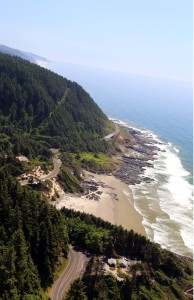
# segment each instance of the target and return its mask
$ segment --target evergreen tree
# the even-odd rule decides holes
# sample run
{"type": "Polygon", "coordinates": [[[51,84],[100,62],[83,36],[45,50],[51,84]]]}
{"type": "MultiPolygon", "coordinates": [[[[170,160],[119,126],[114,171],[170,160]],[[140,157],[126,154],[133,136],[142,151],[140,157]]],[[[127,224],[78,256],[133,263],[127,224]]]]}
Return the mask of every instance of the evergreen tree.
{"type": "Polygon", "coordinates": [[[22,229],[18,229],[13,235],[11,242],[11,245],[14,247],[16,259],[15,260],[15,268],[17,271],[16,277],[18,290],[20,294],[21,295],[30,294],[34,294],[36,295],[40,289],[40,283],[38,277],[38,273],[36,268],[29,253],[28,249],[22,229]]]}
{"type": "Polygon", "coordinates": [[[72,283],[70,288],[65,297],[64,300],[86,300],[88,299],[84,290],[85,290],[86,287],[84,285],[81,279],[79,278],[77,279],[72,283]]]}

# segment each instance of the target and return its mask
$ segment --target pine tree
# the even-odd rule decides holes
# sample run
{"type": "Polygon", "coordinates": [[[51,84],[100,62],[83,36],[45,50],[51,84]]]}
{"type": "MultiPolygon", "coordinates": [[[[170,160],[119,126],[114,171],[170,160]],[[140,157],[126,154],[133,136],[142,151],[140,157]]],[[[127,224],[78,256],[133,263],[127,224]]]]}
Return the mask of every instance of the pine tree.
{"type": "Polygon", "coordinates": [[[79,278],[75,280],[71,285],[71,286],[64,299],[67,300],[86,300],[89,298],[86,295],[86,293],[84,291],[86,287],[84,285],[81,279],[79,278]]]}
{"type": "Polygon", "coordinates": [[[16,277],[18,290],[21,296],[22,295],[28,294],[32,294],[36,295],[40,289],[40,283],[37,270],[33,262],[27,247],[24,235],[22,229],[18,229],[13,235],[11,242],[14,248],[16,254],[15,265],[15,269],[17,270],[16,277]]]}

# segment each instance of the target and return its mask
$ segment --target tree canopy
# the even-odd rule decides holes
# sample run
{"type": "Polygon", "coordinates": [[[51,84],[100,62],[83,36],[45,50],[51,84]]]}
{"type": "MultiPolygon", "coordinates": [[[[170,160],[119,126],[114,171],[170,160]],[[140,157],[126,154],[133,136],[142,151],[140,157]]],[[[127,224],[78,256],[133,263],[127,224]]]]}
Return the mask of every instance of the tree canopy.
{"type": "Polygon", "coordinates": [[[0,53],[0,151],[11,151],[15,154],[23,153],[23,155],[35,157],[40,154],[44,158],[49,158],[49,153],[48,149],[52,147],[58,148],[62,147],[66,151],[76,152],[78,150],[83,151],[100,152],[98,151],[106,152],[108,149],[108,145],[102,138],[109,126],[109,120],[85,90],[81,86],[50,71],[17,57],[13,57],[7,54],[0,53]]]}
{"type": "Polygon", "coordinates": [[[45,288],[53,282],[53,275],[60,256],[66,257],[68,252],[68,238],[66,229],[65,229],[61,214],[36,192],[26,187],[22,187],[15,181],[13,177],[5,173],[0,170],[0,236],[1,234],[0,245],[0,299],[21,299],[21,297],[30,294],[41,296],[41,287],[45,288]]]}

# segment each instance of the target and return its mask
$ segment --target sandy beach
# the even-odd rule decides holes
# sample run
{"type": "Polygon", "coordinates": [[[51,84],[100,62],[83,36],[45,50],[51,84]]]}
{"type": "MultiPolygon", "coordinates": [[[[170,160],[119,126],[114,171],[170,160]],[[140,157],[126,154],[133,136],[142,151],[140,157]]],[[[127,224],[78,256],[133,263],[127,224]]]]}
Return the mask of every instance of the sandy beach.
{"type": "Polygon", "coordinates": [[[91,191],[84,195],[74,195],[66,194],[61,196],[54,204],[58,210],[64,207],[88,213],[94,215],[110,222],[114,224],[121,225],[128,230],[132,229],[136,232],[146,236],[145,230],[142,224],[142,217],[135,209],[133,205],[133,201],[130,190],[128,185],[115,178],[114,176],[94,174],[89,172],[84,171],[84,178],[89,182],[95,186],[95,192],[91,191]]]}

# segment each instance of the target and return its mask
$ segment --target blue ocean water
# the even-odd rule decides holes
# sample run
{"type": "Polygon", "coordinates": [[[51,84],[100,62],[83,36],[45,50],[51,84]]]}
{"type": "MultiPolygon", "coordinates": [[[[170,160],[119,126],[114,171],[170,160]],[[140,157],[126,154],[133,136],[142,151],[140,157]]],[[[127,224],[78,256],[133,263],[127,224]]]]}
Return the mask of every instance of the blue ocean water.
{"type": "MultiPolygon", "coordinates": [[[[108,116],[126,121],[130,124],[142,129],[149,129],[155,133],[164,140],[172,142],[179,149],[182,162],[185,167],[192,175],[193,171],[192,131],[193,125],[192,120],[193,116],[192,97],[193,92],[191,83],[177,81],[122,73],[79,66],[57,63],[50,63],[48,67],[54,71],[73,81],[75,81],[82,85],[95,101],[108,116]]],[[[189,179],[191,183],[192,176],[189,179]]]]}
{"type": "Polygon", "coordinates": [[[146,170],[147,174],[156,180],[153,184],[144,184],[131,187],[134,206],[143,217],[143,222],[148,238],[159,243],[164,247],[181,254],[191,256],[193,247],[192,243],[193,239],[192,213],[193,205],[192,192],[193,172],[192,111],[192,84],[189,83],[129,74],[58,63],[49,63],[48,68],[69,79],[78,82],[91,96],[95,101],[108,116],[114,118],[121,120],[132,126],[140,129],[144,131],[151,131],[156,137],[156,145],[158,139],[165,143],[164,148],[165,152],[160,153],[154,164],[154,168],[146,170]]]}

